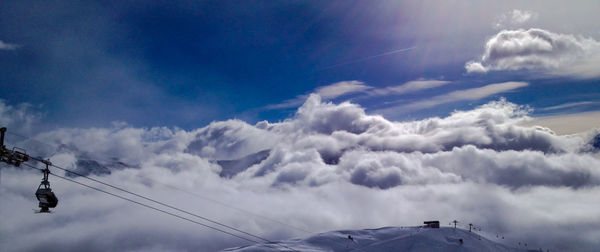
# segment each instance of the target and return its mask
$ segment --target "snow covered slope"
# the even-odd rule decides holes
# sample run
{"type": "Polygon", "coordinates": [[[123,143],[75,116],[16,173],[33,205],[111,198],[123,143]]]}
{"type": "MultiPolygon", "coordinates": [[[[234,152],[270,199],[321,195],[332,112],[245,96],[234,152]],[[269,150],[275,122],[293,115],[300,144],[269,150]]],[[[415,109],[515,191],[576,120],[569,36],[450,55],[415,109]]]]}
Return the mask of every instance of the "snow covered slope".
{"type": "Polygon", "coordinates": [[[502,244],[495,242],[463,229],[456,229],[449,227],[443,227],[439,229],[416,227],[385,227],[385,228],[348,231],[335,231],[319,234],[302,239],[293,239],[279,242],[277,243],[285,246],[274,244],[257,244],[249,246],[227,249],[223,251],[247,252],[256,251],[291,251],[284,246],[300,251],[306,252],[329,251],[333,252],[350,251],[368,252],[383,251],[423,252],[438,251],[478,252],[493,251],[526,251],[523,249],[512,248],[502,244]],[[349,235],[354,241],[350,240],[349,235]]]}

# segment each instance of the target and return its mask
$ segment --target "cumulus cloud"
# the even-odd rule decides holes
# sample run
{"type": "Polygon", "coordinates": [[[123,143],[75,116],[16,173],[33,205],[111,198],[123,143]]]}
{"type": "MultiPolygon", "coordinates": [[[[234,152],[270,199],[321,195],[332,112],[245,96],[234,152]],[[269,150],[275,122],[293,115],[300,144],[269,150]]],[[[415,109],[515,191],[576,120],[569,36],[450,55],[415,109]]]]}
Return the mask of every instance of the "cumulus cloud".
{"type": "MultiPolygon", "coordinates": [[[[521,125],[529,120],[527,108],[500,99],[467,111],[456,111],[447,117],[405,122],[390,121],[381,116],[368,114],[358,105],[348,102],[338,104],[324,101],[317,95],[310,95],[294,116],[276,124],[264,121],[254,125],[238,120],[214,122],[202,128],[190,131],[164,128],[136,128],[123,123],[107,128],[59,129],[39,134],[33,137],[57,149],[44,152],[54,163],[71,169],[82,168],[77,161],[83,158],[98,160],[119,160],[133,165],[100,175],[99,179],[154,198],[272,240],[308,235],[302,229],[313,233],[338,229],[417,225],[424,219],[473,221],[493,233],[503,233],[509,242],[524,241],[554,250],[593,251],[598,245],[597,232],[600,228],[600,221],[595,217],[600,210],[597,195],[600,191],[600,158],[597,150],[590,148],[590,141],[598,131],[560,137],[547,128],[521,125]],[[259,158],[230,176],[220,176],[227,163],[250,157],[259,158]],[[577,232],[564,232],[574,226],[579,227],[577,232]],[[293,229],[276,221],[297,227],[293,229]],[[255,217],[268,216],[270,220],[255,217]]],[[[243,241],[91,191],[69,182],[51,178],[52,185],[61,202],[52,215],[33,215],[29,210],[37,205],[32,194],[40,179],[39,173],[25,169],[3,168],[0,212],[3,249],[7,251],[47,250],[54,251],[84,250],[89,251],[123,250],[166,251],[211,251],[247,244],[243,241]]],[[[19,144],[33,151],[37,143],[24,141],[19,144]]]]}
{"type": "Polygon", "coordinates": [[[484,52],[479,60],[470,61],[465,64],[465,69],[470,73],[484,73],[490,71],[503,71],[526,70],[539,71],[554,75],[584,78],[592,78],[600,76],[600,43],[593,38],[555,33],[541,29],[532,28],[528,30],[502,30],[486,42],[484,52]]]}
{"type": "Polygon", "coordinates": [[[7,51],[15,50],[21,47],[20,45],[8,43],[4,42],[0,40],[0,50],[9,50],[7,51]]]}
{"type": "Polygon", "coordinates": [[[211,123],[210,125],[195,132],[195,138],[190,142],[185,151],[209,159],[228,159],[239,158],[246,155],[254,153],[261,150],[268,149],[272,146],[279,140],[280,136],[265,129],[259,127],[255,127],[239,120],[230,120],[228,121],[211,123]]]}
{"type": "Polygon", "coordinates": [[[488,71],[488,69],[487,68],[483,66],[481,62],[470,61],[465,64],[465,69],[470,73],[475,72],[484,73],[488,71]]]}

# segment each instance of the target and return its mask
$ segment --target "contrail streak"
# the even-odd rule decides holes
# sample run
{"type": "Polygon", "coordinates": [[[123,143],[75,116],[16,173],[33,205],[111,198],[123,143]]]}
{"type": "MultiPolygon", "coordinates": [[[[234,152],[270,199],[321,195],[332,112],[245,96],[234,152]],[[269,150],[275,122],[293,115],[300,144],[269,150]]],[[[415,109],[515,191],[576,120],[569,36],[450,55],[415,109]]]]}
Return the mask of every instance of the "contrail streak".
{"type": "Polygon", "coordinates": [[[361,62],[369,60],[375,58],[389,55],[403,52],[412,50],[418,48],[415,46],[407,48],[401,49],[400,49],[382,53],[375,55],[367,57],[340,63],[326,67],[318,69],[317,71],[320,71],[329,69],[340,66],[345,65],[361,62]]]}

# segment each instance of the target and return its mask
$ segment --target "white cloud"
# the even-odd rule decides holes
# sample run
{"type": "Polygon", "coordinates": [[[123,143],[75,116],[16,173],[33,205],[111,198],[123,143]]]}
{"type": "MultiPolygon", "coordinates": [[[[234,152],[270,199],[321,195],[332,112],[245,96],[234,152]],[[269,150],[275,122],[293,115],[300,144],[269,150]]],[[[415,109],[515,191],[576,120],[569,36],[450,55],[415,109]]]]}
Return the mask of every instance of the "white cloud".
{"type": "Polygon", "coordinates": [[[473,72],[480,73],[484,73],[488,71],[488,69],[481,64],[481,62],[470,61],[465,64],[465,68],[469,73],[473,72]]]}
{"type": "MultiPolygon", "coordinates": [[[[320,87],[314,90],[312,93],[317,94],[324,98],[329,99],[333,99],[345,95],[360,92],[373,88],[366,85],[362,82],[354,80],[351,81],[344,81],[338,82],[325,86],[320,87]]],[[[308,95],[300,95],[293,99],[286,100],[279,104],[275,104],[269,105],[264,108],[268,109],[273,109],[292,108],[300,106],[307,99],[308,95]]]]}
{"type": "Polygon", "coordinates": [[[0,126],[2,127],[13,128],[18,129],[20,133],[27,134],[31,133],[33,127],[35,123],[39,121],[43,116],[42,114],[38,113],[32,109],[33,105],[26,103],[22,103],[14,106],[7,104],[2,100],[0,98],[0,126]]]}
{"type": "Polygon", "coordinates": [[[594,129],[600,126],[600,111],[592,111],[590,112],[585,112],[573,114],[565,114],[546,116],[536,117],[529,121],[523,123],[524,126],[536,126],[538,125],[549,128],[558,134],[564,135],[569,134],[574,134],[594,129]]]}
{"type": "MultiPolygon", "coordinates": [[[[417,79],[419,80],[410,81],[397,86],[392,86],[381,88],[376,88],[369,86],[362,82],[353,80],[354,81],[344,81],[335,83],[315,89],[312,93],[318,95],[322,98],[327,99],[334,99],[348,94],[359,93],[363,93],[362,98],[367,98],[375,96],[396,95],[411,93],[438,87],[451,83],[450,81],[435,80],[417,79]]],[[[310,95],[300,95],[293,99],[286,100],[279,104],[268,105],[264,108],[268,109],[277,109],[299,107],[310,95]]]]}
{"type": "Polygon", "coordinates": [[[450,81],[432,80],[416,80],[410,81],[405,83],[401,85],[375,89],[368,92],[372,95],[384,95],[399,94],[403,94],[439,87],[451,83],[450,81]]]}
{"type": "Polygon", "coordinates": [[[15,50],[21,47],[21,45],[7,43],[0,40],[0,50],[15,50]]]}
{"type": "Polygon", "coordinates": [[[553,75],[583,78],[591,78],[600,76],[600,43],[592,38],[588,38],[566,34],[553,33],[542,29],[534,29],[505,30],[501,31],[486,42],[485,50],[479,61],[469,61],[464,65],[468,73],[484,73],[488,71],[527,70],[541,71],[553,75]]]}
{"type": "Polygon", "coordinates": [[[362,82],[353,80],[355,81],[345,81],[334,83],[330,85],[317,88],[315,93],[326,99],[332,99],[344,95],[352,93],[360,92],[372,88],[367,86],[362,82]]]}
{"type": "Polygon", "coordinates": [[[541,108],[537,110],[546,111],[557,110],[569,108],[577,107],[581,106],[590,105],[600,104],[600,102],[588,101],[585,101],[581,102],[576,102],[568,103],[552,106],[541,108]]]}
{"type": "MultiPolygon", "coordinates": [[[[50,157],[55,164],[71,168],[82,155],[93,155],[96,159],[125,161],[136,164],[134,168],[116,169],[99,179],[273,240],[307,235],[294,229],[214,203],[215,200],[316,233],[338,229],[417,225],[424,219],[438,218],[442,221],[455,219],[478,223],[491,233],[503,233],[509,241],[527,241],[538,246],[573,251],[592,251],[599,246],[596,233],[600,228],[600,220],[594,217],[600,210],[600,179],[598,150],[589,149],[590,134],[559,136],[543,128],[521,126],[527,119],[528,109],[503,100],[492,102],[468,111],[456,111],[447,117],[405,122],[392,122],[380,116],[367,114],[360,106],[347,102],[337,104],[322,101],[318,95],[311,95],[293,117],[278,123],[261,122],[253,126],[239,120],[216,122],[192,131],[161,128],[135,128],[125,124],[116,124],[109,128],[61,129],[39,134],[35,138],[55,146],[59,152],[47,151],[43,156],[50,157]],[[230,178],[219,177],[222,167],[213,159],[235,159],[269,148],[268,156],[230,178]],[[574,225],[580,227],[580,232],[564,232],[574,225]],[[168,189],[174,186],[190,193],[168,189]],[[378,214],[364,215],[375,210],[378,214]]],[[[60,201],[52,215],[33,215],[30,210],[37,205],[31,191],[39,184],[40,173],[24,169],[2,168],[0,216],[2,220],[0,241],[5,251],[31,251],[46,248],[48,243],[57,251],[155,250],[166,251],[215,250],[248,244],[240,240],[139,207],[52,177],[50,182],[60,201]]],[[[493,92],[483,89],[464,96],[473,97],[493,92]]],[[[22,146],[32,151],[37,143],[23,141],[22,146]]],[[[490,90],[504,90],[499,86],[491,86],[490,90]]]]}
{"type": "Polygon", "coordinates": [[[537,17],[538,14],[534,12],[530,11],[520,10],[514,9],[511,14],[513,22],[521,24],[522,23],[524,23],[532,19],[537,17]]]}
{"type": "Polygon", "coordinates": [[[263,128],[255,127],[239,120],[227,120],[229,121],[214,122],[207,126],[194,132],[195,136],[184,151],[212,160],[217,159],[228,159],[239,158],[271,147],[279,140],[280,136],[263,128]]]}
{"type": "Polygon", "coordinates": [[[494,26],[497,28],[503,28],[508,27],[519,26],[534,20],[538,18],[538,13],[532,11],[515,9],[501,15],[496,22],[494,26]]]}
{"type": "Polygon", "coordinates": [[[477,100],[497,94],[503,93],[529,85],[525,82],[504,82],[502,83],[496,83],[477,88],[455,91],[445,94],[432,97],[416,102],[404,105],[379,110],[376,112],[384,114],[392,113],[395,111],[411,111],[434,107],[443,104],[459,101],[468,101],[477,100]]]}

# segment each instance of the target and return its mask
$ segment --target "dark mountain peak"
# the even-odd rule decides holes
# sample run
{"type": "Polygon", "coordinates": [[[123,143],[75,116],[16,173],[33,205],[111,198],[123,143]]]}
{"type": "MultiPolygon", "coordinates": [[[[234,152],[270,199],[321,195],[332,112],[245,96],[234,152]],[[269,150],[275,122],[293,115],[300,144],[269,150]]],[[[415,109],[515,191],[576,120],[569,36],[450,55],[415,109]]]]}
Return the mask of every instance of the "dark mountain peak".
{"type": "Polygon", "coordinates": [[[252,166],[259,163],[268,158],[270,154],[270,150],[268,148],[267,150],[263,150],[243,157],[238,159],[232,160],[217,160],[216,163],[222,167],[222,169],[219,175],[226,178],[230,178],[252,166]]]}
{"type": "MultiPolygon", "coordinates": [[[[76,166],[74,171],[80,174],[85,176],[92,175],[99,175],[97,176],[107,175],[111,174],[112,171],[117,170],[121,170],[127,168],[134,168],[134,166],[129,165],[122,162],[115,158],[113,158],[106,162],[102,162],[92,159],[84,157],[77,158],[76,166]]],[[[68,172],[65,174],[69,177],[76,177],[77,175],[68,172]]]]}
{"type": "Polygon", "coordinates": [[[596,135],[593,139],[592,138],[591,145],[595,148],[593,149],[600,150],[600,134],[596,135]]]}

